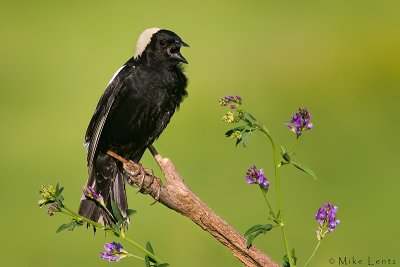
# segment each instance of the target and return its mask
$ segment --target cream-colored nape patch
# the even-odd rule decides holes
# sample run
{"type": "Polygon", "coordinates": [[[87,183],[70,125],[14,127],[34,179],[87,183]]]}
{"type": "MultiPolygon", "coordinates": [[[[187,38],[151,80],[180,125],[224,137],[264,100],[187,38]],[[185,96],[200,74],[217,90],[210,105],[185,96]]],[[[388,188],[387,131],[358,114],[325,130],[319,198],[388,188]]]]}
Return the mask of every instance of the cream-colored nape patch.
{"type": "Polygon", "coordinates": [[[145,30],[144,30],[139,37],[137,42],[136,49],[134,56],[135,60],[136,59],[141,56],[146,47],[150,42],[153,35],[154,34],[160,30],[159,28],[150,28],[145,30]]]}

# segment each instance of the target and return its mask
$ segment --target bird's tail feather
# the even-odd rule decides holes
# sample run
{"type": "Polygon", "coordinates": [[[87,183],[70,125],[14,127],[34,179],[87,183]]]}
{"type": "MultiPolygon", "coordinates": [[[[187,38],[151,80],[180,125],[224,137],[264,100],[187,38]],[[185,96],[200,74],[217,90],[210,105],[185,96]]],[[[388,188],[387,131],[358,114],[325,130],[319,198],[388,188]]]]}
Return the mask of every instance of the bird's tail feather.
{"type": "MultiPolygon", "coordinates": [[[[106,154],[101,154],[97,156],[93,169],[92,176],[88,178],[87,186],[91,186],[97,194],[99,194],[103,197],[106,208],[112,213],[112,208],[111,203],[114,202],[121,212],[121,213],[125,218],[128,207],[126,195],[125,184],[126,180],[123,173],[120,170],[115,160],[106,154]]],[[[82,216],[105,226],[111,226],[115,223],[114,218],[109,215],[104,208],[92,200],[87,199],[83,195],[78,213],[82,216]]]]}

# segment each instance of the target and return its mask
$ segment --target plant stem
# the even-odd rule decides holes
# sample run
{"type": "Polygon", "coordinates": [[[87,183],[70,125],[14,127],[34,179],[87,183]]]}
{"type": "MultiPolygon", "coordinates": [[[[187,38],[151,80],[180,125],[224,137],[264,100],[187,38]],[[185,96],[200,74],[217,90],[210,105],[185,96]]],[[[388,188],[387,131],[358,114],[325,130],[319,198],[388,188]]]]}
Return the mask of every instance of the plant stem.
{"type": "MultiPolygon", "coordinates": [[[[148,256],[153,259],[158,263],[162,263],[164,261],[162,261],[152,253],[134,241],[128,238],[122,233],[118,233],[117,236],[123,240],[124,240],[130,243],[139,250],[148,256]]],[[[63,210],[64,209],[70,213],[68,214],[79,219],[80,220],[90,224],[106,231],[113,231],[113,229],[108,227],[106,227],[99,223],[93,221],[81,216],[72,210],[65,206],[63,206],[63,210]]],[[[115,231],[114,234],[116,234],[115,231]]]]}
{"type": "Polygon", "coordinates": [[[163,261],[155,256],[154,254],[150,252],[146,249],[134,241],[126,237],[122,237],[120,238],[130,243],[139,250],[151,258],[155,260],[158,264],[163,263],[163,261]]]}
{"type": "Polygon", "coordinates": [[[127,254],[128,257],[131,257],[139,259],[144,261],[145,259],[136,255],[132,254],[127,254]]]}
{"type": "Polygon", "coordinates": [[[110,217],[111,218],[114,220],[115,223],[117,221],[112,213],[107,209],[105,205],[102,205],[103,210],[105,210],[110,217]]]}
{"type": "Polygon", "coordinates": [[[292,149],[295,145],[297,142],[298,138],[296,138],[292,143],[289,148],[287,152],[290,154],[292,149]]]}
{"type": "Polygon", "coordinates": [[[273,151],[274,163],[274,168],[276,184],[276,189],[278,209],[280,216],[280,224],[282,231],[282,233],[286,250],[286,253],[291,267],[294,267],[295,265],[291,255],[289,245],[287,240],[286,233],[284,227],[284,220],[281,203],[280,186],[280,181],[278,169],[280,162],[279,162],[277,146],[274,140],[264,125],[262,125],[256,124],[256,125],[268,138],[269,139],[272,146],[273,151]]]}
{"type": "Polygon", "coordinates": [[[71,216],[78,218],[78,219],[94,226],[104,230],[107,231],[113,230],[111,228],[103,226],[102,224],[98,223],[86,218],[81,216],[72,210],[65,206],[63,206],[64,209],[69,212],[71,216]]]}
{"type": "Polygon", "coordinates": [[[319,240],[312,254],[306,263],[305,263],[304,267],[306,267],[312,259],[314,256],[320,245],[321,241],[322,240],[319,240]]]}
{"type": "Polygon", "coordinates": [[[268,200],[266,195],[266,191],[262,189],[260,189],[269,208],[271,213],[274,218],[274,219],[278,219],[273,210],[268,200]]]}

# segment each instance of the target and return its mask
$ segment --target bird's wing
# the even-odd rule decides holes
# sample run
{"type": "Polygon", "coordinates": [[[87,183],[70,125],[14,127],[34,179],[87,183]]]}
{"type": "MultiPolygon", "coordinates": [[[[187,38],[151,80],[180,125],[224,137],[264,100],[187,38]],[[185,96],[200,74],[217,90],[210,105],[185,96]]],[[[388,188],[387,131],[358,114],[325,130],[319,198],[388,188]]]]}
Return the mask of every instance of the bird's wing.
{"type": "Polygon", "coordinates": [[[109,113],[115,101],[118,94],[121,90],[124,78],[124,71],[127,67],[127,65],[123,65],[115,74],[109,83],[105,91],[99,101],[94,114],[90,122],[85,135],[85,146],[87,149],[87,162],[88,166],[89,180],[92,176],[93,166],[93,161],[96,153],[99,140],[105,123],[107,119],[109,113]]]}

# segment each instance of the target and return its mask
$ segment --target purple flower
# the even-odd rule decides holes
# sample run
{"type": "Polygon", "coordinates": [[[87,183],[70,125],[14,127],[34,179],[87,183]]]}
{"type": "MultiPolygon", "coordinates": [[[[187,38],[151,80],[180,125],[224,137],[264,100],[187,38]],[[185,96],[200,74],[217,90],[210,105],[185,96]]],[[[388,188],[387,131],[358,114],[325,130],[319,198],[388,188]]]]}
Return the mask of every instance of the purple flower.
{"type": "Polygon", "coordinates": [[[327,233],[334,231],[334,230],[339,223],[340,225],[340,220],[336,219],[336,214],[338,210],[338,207],[334,206],[329,202],[328,203],[324,203],[319,209],[316,214],[315,217],[319,225],[319,227],[317,231],[317,236],[318,240],[321,240],[325,235],[327,233]]]}
{"type": "Polygon", "coordinates": [[[106,252],[101,252],[100,255],[102,259],[107,260],[111,262],[118,262],[128,254],[127,251],[123,250],[123,248],[121,244],[114,242],[110,243],[106,243],[104,246],[104,250],[105,248],[106,252]]]}
{"type": "Polygon", "coordinates": [[[103,206],[105,206],[104,200],[101,194],[97,194],[94,189],[93,187],[89,186],[85,187],[87,188],[83,188],[83,192],[86,198],[96,201],[99,204],[103,206]]]}
{"type": "Polygon", "coordinates": [[[247,170],[245,178],[248,184],[259,184],[262,189],[267,191],[269,187],[269,183],[270,184],[268,180],[264,175],[264,173],[263,169],[257,170],[257,166],[253,165],[247,170]]]}
{"type": "Polygon", "coordinates": [[[313,125],[310,121],[311,119],[311,115],[308,111],[307,108],[303,107],[304,108],[299,108],[299,112],[294,115],[291,119],[290,122],[284,124],[290,129],[290,130],[296,134],[297,138],[301,135],[303,131],[310,130],[312,129],[313,125]]]}
{"type": "Polygon", "coordinates": [[[240,96],[225,96],[219,99],[219,103],[221,106],[225,106],[230,105],[231,110],[232,109],[235,109],[242,104],[242,97],[240,96]]]}

